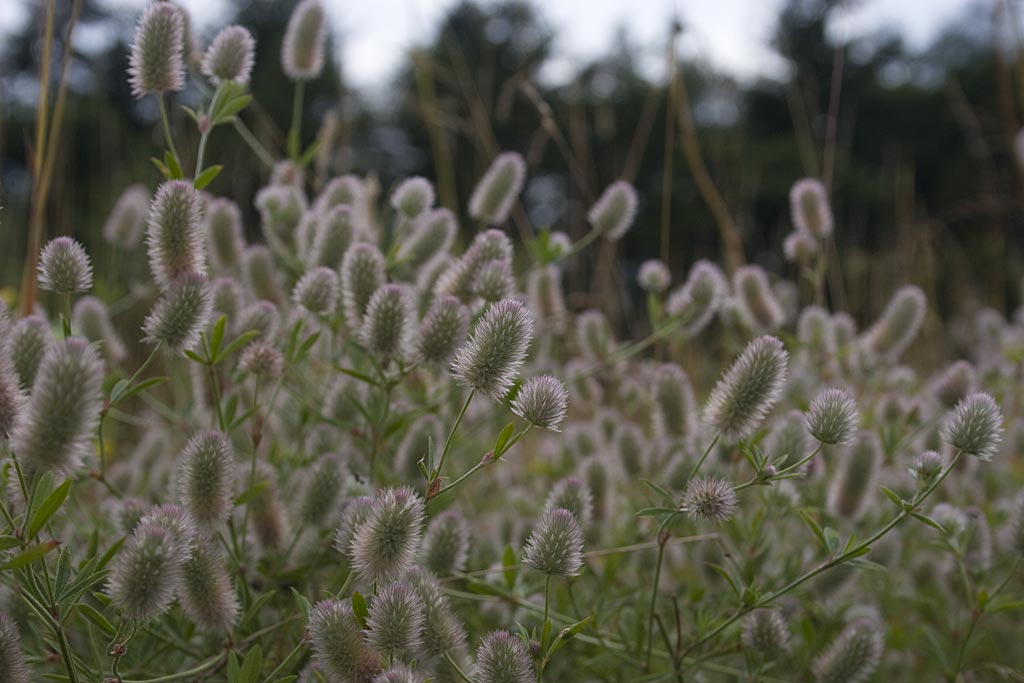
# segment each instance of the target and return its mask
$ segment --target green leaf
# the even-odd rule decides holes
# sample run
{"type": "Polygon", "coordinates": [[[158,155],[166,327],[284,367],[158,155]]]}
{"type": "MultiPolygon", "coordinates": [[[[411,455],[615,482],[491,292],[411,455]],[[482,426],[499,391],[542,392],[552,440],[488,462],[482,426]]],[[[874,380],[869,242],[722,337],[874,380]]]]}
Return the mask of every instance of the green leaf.
{"type": "Polygon", "coordinates": [[[37,511],[33,516],[28,535],[29,540],[34,538],[42,528],[62,506],[68,497],[72,483],[72,479],[67,479],[51,493],[50,493],[40,506],[37,511]]]}
{"type": "Polygon", "coordinates": [[[235,115],[247,107],[253,100],[253,95],[242,95],[233,98],[223,106],[217,114],[215,121],[218,124],[227,122],[235,115]]]}
{"type": "Polygon", "coordinates": [[[238,683],[258,683],[262,669],[263,661],[262,649],[260,645],[256,644],[247,654],[241,667],[238,678],[238,683]]]}
{"type": "Polygon", "coordinates": [[[639,480],[661,496],[675,508],[676,503],[675,498],[667,491],[656,483],[645,479],[639,480]]]}
{"type": "Polygon", "coordinates": [[[127,390],[123,391],[116,401],[111,398],[111,405],[115,405],[116,403],[131,397],[142,392],[149,388],[160,385],[169,379],[165,376],[161,376],[147,379],[137,383],[127,390]]]}
{"type": "Polygon", "coordinates": [[[239,348],[253,339],[261,333],[255,330],[250,330],[241,334],[229,343],[228,345],[218,357],[217,362],[221,362],[228,357],[239,348]]]}
{"type": "Polygon", "coordinates": [[[166,179],[171,179],[171,172],[167,166],[163,162],[158,159],[154,157],[150,157],[150,160],[154,165],[166,179]]]}
{"type": "Polygon", "coordinates": [[[353,593],[351,600],[353,611],[356,618],[362,629],[366,629],[367,627],[368,609],[364,597],[358,591],[353,593]]]}
{"type": "Polygon", "coordinates": [[[234,503],[236,506],[248,503],[259,496],[261,494],[268,488],[269,484],[266,480],[260,480],[253,484],[254,485],[235,498],[234,503]]]}
{"type": "Polygon", "coordinates": [[[238,663],[237,656],[234,651],[229,652],[228,667],[228,677],[229,683],[238,683],[239,677],[239,672],[240,668],[238,663]]]}
{"type": "Polygon", "coordinates": [[[76,606],[83,616],[102,630],[110,637],[114,636],[116,632],[114,628],[102,614],[87,604],[81,603],[76,606]]]}
{"type": "Polygon", "coordinates": [[[19,546],[22,540],[12,535],[4,535],[0,537],[0,551],[7,550],[19,546]]]}
{"type": "Polygon", "coordinates": [[[339,372],[352,377],[373,386],[378,386],[379,383],[374,379],[367,375],[352,369],[336,366],[335,369],[339,372]]]}
{"type": "Polygon", "coordinates": [[[826,547],[830,553],[835,553],[838,549],[840,541],[840,537],[837,531],[829,526],[824,529],[824,535],[826,547]]]}
{"type": "Polygon", "coordinates": [[[922,513],[912,512],[912,516],[916,519],[937,530],[941,533],[948,535],[948,533],[940,523],[928,516],[922,513]]]}
{"type": "Polygon", "coordinates": [[[503,570],[506,585],[511,591],[514,587],[518,573],[517,560],[515,551],[511,545],[507,544],[505,547],[502,560],[503,570]]]}
{"type": "Polygon", "coordinates": [[[809,527],[821,544],[827,551],[828,548],[828,544],[824,534],[820,526],[816,520],[814,520],[806,510],[800,509],[798,513],[805,523],[809,527]]]}
{"type": "Polygon", "coordinates": [[[58,546],[59,542],[54,540],[44,543],[31,546],[13,556],[7,562],[0,566],[0,571],[12,570],[22,568],[43,557],[58,546]]]}
{"type": "Polygon", "coordinates": [[[715,563],[706,563],[710,568],[727,580],[727,581],[738,598],[742,598],[743,594],[740,590],[737,584],[727,569],[715,563]]]}
{"type": "Polygon", "coordinates": [[[293,595],[307,622],[308,622],[311,609],[308,599],[300,593],[293,587],[292,590],[293,595]]]}
{"type": "Polygon", "coordinates": [[[898,507],[903,508],[904,504],[903,500],[896,493],[886,486],[882,485],[880,488],[887,498],[891,501],[898,507]]]}
{"type": "Polygon", "coordinates": [[[168,150],[169,151],[165,151],[164,162],[169,170],[171,175],[171,179],[183,179],[184,177],[179,161],[172,152],[168,150]]]}
{"type": "MultiPolygon", "coordinates": [[[[29,496],[29,503],[23,528],[24,530],[31,529],[33,525],[33,518],[44,502],[54,490],[54,478],[51,472],[46,472],[40,479],[33,484],[29,496]]],[[[31,540],[31,535],[26,535],[26,540],[31,540]]]]}
{"type": "Polygon", "coordinates": [[[223,169],[223,165],[218,164],[209,167],[202,171],[193,181],[193,185],[196,190],[202,190],[212,182],[219,174],[223,169]]]}
{"type": "Polygon", "coordinates": [[[508,422],[499,434],[496,441],[493,451],[495,460],[506,452],[506,447],[514,431],[514,423],[508,422]]]}
{"type": "Polygon", "coordinates": [[[318,139],[312,142],[307,148],[297,162],[300,167],[306,167],[313,159],[319,147],[320,140],[318,139]]]}
{"type": "Polygon", "coordinates": [[[209,349],[211,362],[216,362],[218,358],[220,349],[222,344],[226,325],[226,316],[221,315],[214,324],[209,340],[209,349]]]}
{"type": "Polygon", "coordinates": [[[199,356],[194,352],[190,350],[185,350],[184,353],[185,356],[194,361],[203,365],[207,365],[208,364],[207,360],[199,356]]]}

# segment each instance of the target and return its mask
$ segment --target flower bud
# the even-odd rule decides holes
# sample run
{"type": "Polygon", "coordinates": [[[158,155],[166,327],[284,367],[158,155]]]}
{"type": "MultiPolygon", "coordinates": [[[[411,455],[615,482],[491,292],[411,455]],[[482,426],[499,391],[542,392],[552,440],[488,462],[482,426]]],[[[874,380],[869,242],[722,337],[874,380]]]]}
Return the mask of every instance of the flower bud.
{"type": "Polygon", "coordinates": [[[523,562],[543,574],[569,577],[577,575],[582,567],[583,534],[578,522],[569,509],[557,508],[544,513],[536,524],[523,549],[523,562]]]}
{"type": "Polygon", "coordinates": [[[83,246],[69,237],[59,237],[51,240],[45,245],[39,255],[38,274],[39,286],[44,290],[64,294],[87,291],[92,287],[93,274],[90,260],[83,246]]]}
{"type": "Polygon", "coordinates": [[[683,507],[694,521],[706,521],[718,525],[726,523],[733,517],[737,504],[737,497],[732,482],[713,476],[692,479],[689,483],[683,497],[683,507]]]}
{"type": "Polygon", "coordinates": [[[181,9],[169,2],[159,2],[151,4],[142,15],[135,31],[129,57],[129,79],[133,94],[137,99],[149,94],[161,94],[165,92],[183,90],[185,83],[185,67],[183,57],[183,50],[185,43],[185,19],[181,9]]]}
{"type": "Polygon", "coordinates": [[[881,316],[865,334],[864,342],[867,349],[890,362],[896,361],[903,353],[919,332],[925,315],[926,301],[924,293],[917,286],[907,286],[898,290],[886,307],[881,316]]]}
{"type": "Polygon", "coordinates": [[[851,441],[858,427],[859,415],[856,404],[846,391],[835,388],[826,388],[820,392],[811,403],[805,418],[807,429],[812,436],[823,444],[830,445],[845,445],[851,441]]]}
{"type": "Polygon", "coordinates": [[[11,439],[12,450],[18,455],[27,476],[50,470],[66,473],[76,469],[84,456],[92,452],[92,433],[97,421],[102,402],[101,389],[103,365],[95,349],[81,338],[70,338],[63,342],[51,344],[42,358],[29,400],[20,414],[11,439]]]}
{"type": "Polygon", "coordinates": [[[342,492],[343,480],[343,466],[340,459],[333,455],[325,455],[318,460],[310,472],[299,503],[298,518],[302,524],[319,527],[329,519],[333,519],[342,492]]]}
{"type": "Polygon", "coordinates": [[[878,626],[867,619],[849,624],[823,654],[814,662],[814,671],[819,683],[857,683],[867,680],[877,668],[883,651],[883,638],[878,626]]]}
{"type": "Polygon", "coordinates": [[[147,221],[147,243],[151,269],[157,283],[162,290],[169,288],[175,279],[186,273],[205,274],[205,244],[202,233],[201,220],[201,199],[190,181],[172,180],[160,185],[151,205],[147,221]]]}
{"type": "Polygon", "coordinates": [[[624,471],[631,478],[635,479],[644,476],[648,469],[648,464],[650,447],[642,431],[636,424],[629,422],[620,426],[617,432],[617,437],[614,450],[618,453],[624,471]]]}
{"type": "Polygon", "coordinates": [[[415,316],[410,299],[406,290],[403,286],[391,284],[379,288],[372,296],[367,307],[361,332],[361,342],[374,356],[384,359],[396,358],[400,359],[404,357],[408,349],[415,316]]]}
{"type": "Polygon", "coordinates": [[[550,375],[541,375],[529,378],[520,388],[512,404],[512,411],[534,426],[557,432],[566,414],[568,402],[568,393],[561,381],[550,375]]]}
{"type": "Polygon", "coordinates": [[[618,240],[629,230],[635,219],[638,202],[636,191],[632,185],[625,181],[619,180],[608,186],[601,196],[588,212],[587,219],[593,230],[611,240],[618,240]]]}
{"type": "Polygon", "coordinates": [[[293,294],[293,300],[306,310],[315,315],[330,315],[336,308],[339,295],[339,282],[337,274],[332,269],[325,267],[318,267],[304,274],[296,285],[293,294]]]}
{"type": "Polygon", "coordinates": [[[524,361],[527,349],[533,336],[533,324],[532,317],[524,305],[515,299],[505,299],[489,307],[474,328],[467,342],[457,352],[452,363],[452,373],[459,383],[470,386],[495,400],[501,400],[511,386],[518,370],[524,361]]]}
{"type": "Polygon", "coordinates": [[[384,257],[376,247],[363,243],[356,243],[345,254],[341,269],[341,288],[344,311],[349,327],[359,331],[363,325],[363,319],[372,296],[385,283],[385,272],[384,257]]]}
{"type": "Polygon", "coordinates": [[[22,640],[14,621],[4,613],[0,611],[0,678],[7,683],[30,683],[32,673],[26,662],[22,646],[22,640]]]}
{"type": "Polygon", "coordinates": [[[140,621],[147,621],[159,615],[169,607],[180,584],[186,556],[170,530],[143,520],[121,549],[111,572],[107,591],[113,605],[128,618],[140,621]]]}
{"type": "Polygon", "coordinates": [[[637,279],[638,284],[645,292],[658,294],[667,290],[671,283],[671,273],[666,265],[658,260],[651,259],[643,262],[640,267],[638,272],[637,279]]]}
{"type": "Polygon", "coordinates": [[[448,251],[457,231],[457,226],[454,214],[449,209],[439,208],[423,212],[417,217],[412,227],[412,233],[402,241],[398,248],[397,257],[398,262],[406,265],[412,269],[418,269],[438,256],[448,251]]]}
{"type": "Polygon", "coordinates": [[[933,381],[930,388],[935,397],[947,408],[952,408],[975,389],[977,385],[977,373],[974,368],[969,362],[961,360],[950,365],[937,377],[933,381]]]}
{"type": "Polygon", "coordinates": [[[242,26],[234,25],[223,28],[215,37],[204,55],[200,71],[216,85],[228,81],[243,85],[248,85],[254,61],[255,42],[250,32],[242,26]]]}
{"type": "Polygon", "coordinates": [[[288,22],[281,50],[281,61],[283,69],[288,78],[294,81],[310,80],[319,76],[324,67],[324,45],[326,37],[326,19],[324,10],[319,0],[303,0],[294,9],[288,22]]]}
{"type": "Polygon", "coordinates": [[[813,235],[803,231],[795,230],[786,237],[783,242],[783,250],[786,260],[792,263],[803,264],[811,264],[817,257],[819,253],[819,245],[813,235]]]}
{"type": "Polygon", "coordinates": [[[758,655],[765,661],[776,661],[782,659],[789,651],[789,631],[785,621],[780,611],[772,609],[756,609],[749,614],[744,621],[742,639],[744,645],[746,649],[758,655]]]}
{"type": "Polygon", "coordinates": [[[126,249],[134,249],[139,243],[145,229],[145,220],[149,208],[150,196],[146,186],[139,184],[135,184],[126,188],[121,194],[106,221],[103,228],[104,239],[111,244],[126,249]]]}
{"type": "Polygon", "coordinates": [[[755,332],[771,331],[781,326],[785,320],[785,314],[770,285],[764,270],[757,266],[749,265],[738,268],[733,277],[733,286],[744,324],[755,332]]]}
{"type": "Polygon", "coordinates": [[[451,360],[459,346],[463,344],[466,338],[468,326],[468,318],[466,310],[458,299],[452,296],[442,296],[435,301],[420,325],[416,346],[418,354],[425,362],[437,364],[447,364],[451,360]]]}
{"type": "Polygon", "coordinates": [[[204,538],[197,542],[191,556],[183,566],[179,596],[182,609],[191,621],[204,631],[217,634],[225,634],[236,624],[239,614],[239,603],[221,551],[211,540],[204,538]]]}
{"type": "Polygon", "coordinates": [[[929,450],[915,456],[910,472],[917,482],[919,489],[925,489],[933,483],[942,471],[943,467],[943,460],[941,455],[937,451],[929,450]]]}
{"type": "Polygon", "coordinates": [[[549,265],[530,272],[527,277],[527,297],[531,308],[542,328],[549,330],[554,334],[563,332],[568,318],[568,314],[565,302],[561,279],[561,271],[555,265],[549,265]]]}
{"type": "Polygon", "coordinates": [[[976,456],[983,461],[990,461],[997,451],[1002,438],[1004,418],[998,405],[987,393],[975,392],[963,398],[948,415],[941,429],[942,439],[964,453],[976,456]]]}
{"type": "Polygon", "coordinates": [[[468,523],[462,515],[454,510],[446,510],[438,515],[429,525],[423,539],[421,555],[423,565],[437,576],[448,577],[463,571],[466,565],[470,540],[468,523]]]}
{"type": "MultiPolygon", "coordinates": [[[[301,188],[292,182],[274,182],[272,177],[272,183],[258,191],[254,202],[260,213],[262,231],[270,244],[276,243],[290,247],[296,245],[298,229],[307,211],[307,199],[301,188]]],[[[278,176],[277,180],[281,180],[282,170],[286,177],[298,172],[286,161],[284,166],[275,166],[274,173],[278,176]]]]}
{"type": "Polygon", "coordinates": [[[558,480],[549,493],[544,506],[545,513],[561,508],[569,511],[578,523],[581,530],[587,530],[593,520],[593,496],[590,489],[584,481],[577,477],[571,476],[558,480]]]}
{"type": "Polygon", "coordinates": [[[437,579],[429,572],[419,568],[412,568],[403,578],[416,592],[424,610],[424,625],[421,651],[428,657],[436,658],[462,647],[466,639],[465,629],[452,609],[449,601],[437,579]]]}
{"type": "Polygon", "coordinates": [[[528,649],[518,637],[506,631],[494,631],[483,638],[477,650],[476,661],[472,676],[475,683],[531,683],[535,676],[528,649]]]}
{"type": "Polygon", "coordinates": [[[357,527],[350,545],[350,555],[353,568],[359,576],[369,581],[384,583],[395,581],[412,565],[420,544],[425,508],[424,500],[409,488],[403,487],[395,489],[383,489],[376,497],[365,522],[357,527]]]}
{"type": "Polygon", "coordinates": [[[325,213],[335,207],[344,205],[353,209],[363,202],[365,191],[364,182],[355,175],[344,175],[330,179],[318,196],[313,208],[320,213],[325,213]]]}
{"type": "Polygon", "coordinates": [[[732,442],[743,440],[753,433],[773,407],[786,383],[788,355],[777,337],[763,336],[751,341],[740,356],[713,388],[704,411],[705,422],[720,433],[723,438],[732,442]]]}
{"type": "Polygon", "coordinates": [[[422,603],[413,588],[405,582],[397,582],[379,588],[369,607],[366,638],[371,647],[383,654],[390,660],[396,657],[406,657],[412,654],[421,642],[424,619],[424,613],[422,603]]]}
{"type": "Polygon", "coordinates": [[[590,361],[600,361],[608,358],[614,350],[615,344],[615,339],[606,316],[602,312],[595,310],[588,310],[580,314],[576,319],[577,333],[577,342],[584,358],[590,361]]]}
{"type": "Polygon", "coordinates": [[[469,213],[472,219],[490,225],[500,225],[506,222],[514,204],[523,187],[526,175],[526,163],[517,152],[505,152],[498,155],[475,187],[469,202],[469,213]]]}
{"type": "Polygon", "coordinates": [[[393,208],[409,219],[414,219],[430,209],[434,205],[435,195],[433,185],[425,178],[416,176],[406,179],[399,184],[391,195],[390,204],[393,208]]]}
{"type": "Polygon", "coordinates": [[[818,179],[806,178],[795,183],[790,192],[791,217],[794,225],[798,231],[820,238],[828,237],[832,233],[833,227],[833,217],[824,185],[818,179]]]}
{"type": "Polygon", "coordinates": [[[209,430],[194,435],[188,442],[179,458],[178,492],[181,503],[198,525],[209,530],[214,530],[226,520],[233,506],[233,488],[235,479],[233,447],[226,435],[219,431],[209,430]]]}
{"type": "Polygon", "coordinates": [[[315,660],[329,683],[339,683],[345,681],[369,681],[381,670],[381,658],[364,639],[362,630],[349,601],[325,600],[315,604],[310,614],[309,635],[315,660]]]}
{"type": "Polygon", "coordinates": [[[199,340],[201,332],[208,324],[212,308],[212,294],[208,280],[203,274],[187,273],[180,276],[171,283],[148,317],[144,320],[142,329],[147,342],[161,344],[175,353],[180,354],[187,350],[191,350],[199,340]]]}
{"type": "Polygon", "coordinates": [[[505,260],[492,260],[480,264],[473,279],[471,289],[474,295],[487,302],[495,302],[510,296],[514,294],[515,284],[510,262],[505,260]]]}
{"type": "Polygon", "coordinates": [[[258,332],[257,338],[270,342],[276,336],[281,323],[280,314],[277,308],[271,301],[259,300],[248,305],[239,312],[235,321],[234,329],[236,334],[240,334],[251,331],[258,332]]]}

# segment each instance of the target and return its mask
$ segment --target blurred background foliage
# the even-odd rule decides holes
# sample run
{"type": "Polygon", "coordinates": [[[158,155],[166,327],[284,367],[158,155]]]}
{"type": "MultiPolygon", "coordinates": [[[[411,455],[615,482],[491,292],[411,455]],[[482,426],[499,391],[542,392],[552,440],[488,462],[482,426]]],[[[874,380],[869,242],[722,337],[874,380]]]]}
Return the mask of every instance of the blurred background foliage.
{"type": "MultiPolygon", "coordinates": [[[[602,307],[621,327],[635,324],[642,302],[633,281],[642,260],[661,256],[679,280],[698,257],[726,261],[720,222],[734,224],[742,241],[742,258],[793,279],[797,271],[782,259],[781,241],[789,230],[788,190],[800,176],[820,176],[831,189],[837,226],[828,295],[834,308],[850,310],[862,323],[877,313],[898,283],[919,283],[943,318],[987,304],[1006,311],[1019,304],[1023,178],[1012,147],[1024,108],[1024,66],[1014,45],[1001,45],[999,26],[1018,25],[1014,2],[983,2],[924,51],[910,51],[895,34],[874,36],[844,45],[831,43],[826,26],[836,0],[790,0],[778,17],[772,45],[788,64],[788,79],[737,82],[701,61],[676,57],[686,25],[665,26],[665,77],[652,81],[637,64],[635,47],[623,36],[566,84],[546,87],[538,78],[557,40],[537,3],[456,4],[430,39],[405,57],[405,66],[381,98],[347,89],[342,65],[333,65],[307,88],[303,143],[311,142],[328,112],[336,122],[327,159],[329,173],[375,173],[383,195],[401,177],[419,173],[437,182],[440,202],[462,214],[474,183],[498,149],[521,150],[529,161],[530,179],[509,230],[524,236],[546,227],[583,235],[587,208],[606,184],[622,176],[635,183],[643,200],[635,228],[618,244],[609,243],[573,262],[567,283],[573,308],[602,307]],[[718,215],[711,212],[702,176],[721,199],[718,215]]],[[[161,178],[148,159],[161,149],[154,98],[136,101],[128,91],[126,50],[136,16],[82,0],[67,64],[68,100],[57,144],[53,183],[43,214],[45,235],[70,234],[83,241],[103,266],[100,228],[122,189],[136,181],[155,189],[161,178]]],[[[0,286],[18,287],[26,250],[32,183],[30,163],[43,41],[38,21],[0,47],[0,202],[0,286]]],[[[252,89],[257,101],[243,116],[266,146],[282,156],[292,91],[279,66],[279,47],[292,2],[254,0],[236,5],[232,21],[249,27],[258,44],[252,89]]],[[[249,238],[258,239],[260,225],[251,199],[270,173],[228,127],[212,138],[207,158],[227,168],[208,190],[235,199],[246,213],[249,238]]],[[[53,83],[59,78],[73,2],[58,2],[51,66],[53,83]]],[[[192,151],[197,133],[182,114],[175,123],[192,151]]],[[[194,84],[176,100],[189,106],[200,98],[194,84]]],[[[463,239],[478,229],[465,221],[463,239]]]]}

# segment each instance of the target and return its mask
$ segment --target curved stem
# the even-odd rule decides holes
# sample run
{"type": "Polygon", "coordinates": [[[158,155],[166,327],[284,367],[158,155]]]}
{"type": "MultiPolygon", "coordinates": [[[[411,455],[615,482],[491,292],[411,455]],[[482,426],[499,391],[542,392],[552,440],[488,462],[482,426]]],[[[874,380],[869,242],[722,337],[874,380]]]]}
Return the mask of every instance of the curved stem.
{"type": "MultiPolygon", "coordinates": [[[[447,437],[438,463],[432,475],[430,484],[432,485],[440,478],[445,461],[453,443],[455,434],[461,423],[476,392],[476,389],[472,389],[467,397],[458,414],[447,437]]],[[[428,493],[430,487],[428,485],[428,493]]]]}
{"type": "Polygon", "coordinates": [[[171,681],[175,681],[189,678],[197,674],[204,672],[220,665],[226,654],[221,653],[197,666],[191,669],[168,675],[155,678],[130,680],[126,679],[122,683],[165,683],[171,681]]]}
{"type": "Polygon", "coordinates": [[[180,165],[180,157],[178,156],[171,132],[169,120],[164,95],[162,92],[157,98],[165,140],[170,151],[180,165]]]}
{"type": "Polygon", "coordinates": [[[200,141],[199,141],[195,171],[193,176],[193,180],[199,177],[203,169],[203,164],[207,142],[209,137],[209,131],[208,131],[201,134],[200,141]]]}
{"type": "Polygon", "coordinates": [[[273,170],[275,163],[274,158],[259,141],[242,121],[236,115],[233,119],[233,126],[240,136],[264,165],[273,170]]]}

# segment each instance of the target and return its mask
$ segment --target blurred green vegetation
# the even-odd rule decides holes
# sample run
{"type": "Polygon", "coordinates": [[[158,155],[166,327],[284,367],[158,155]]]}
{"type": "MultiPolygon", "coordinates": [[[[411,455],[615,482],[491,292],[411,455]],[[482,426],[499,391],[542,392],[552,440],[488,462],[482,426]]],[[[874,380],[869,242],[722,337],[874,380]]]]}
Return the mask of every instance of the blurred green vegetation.
{"type": "MultiPolygon", "coordinates": [[[[679,280],[696,258],[724,258],[719,228],[698,185],[683,143],[699,144],[700,158],[743,238],[743,256],[784,277],[797,275],[782,259],[781,241],[790,229],[787,194],[792,181],[810,174],[830,183],[837,221],[836,253],[842,268],[834,269],[828,290],[833,307],[849,309],[862,321],[876,314],[896,285],[910,281],[922,286],[944,317],[985,303],[1005,310],[1019,303],[1023,179],[1011,152],[1024,105],[1024,75],[1014,49],[998,44],[999,26],[1018,25],[1013,3],[983,2],[924,51],[910,51],[897,35],[877,35],[845,45],[833,44],[826,29],[835,0],[791,0],[779,16],[772,44],[788,65],[789,79],[739,83],[697,59],[676,59],[671,71],[681,76],[681,89],[650,79],[639,64],[637,47],[622,38],[565,85],[543,85],[537,75],[553,56],[555,36],[533,3],[457,4],[423,47],[407,54],[400,74],[380,100],[349,89],[336,65],[308,87],[303,134],[308,145],[328,111],[339,115],[329,173],[376,173],[383,193],[400,177],[419,173],[438,183],[440,201],[464,215],[466,200],[476,179],[499,148],[523,151],[530,165],[530,180],[510,230],[526,234],[545,227],[583,235],[586,209],[606,184],[622,175],[636,183],[643,199],[635,229],[623,240],[573,264],[568,283],[573,307],[601,306],[620,324],[629,324],[640,301],[632,281],[642,259],[663,256],[679,280]],[[695,137],[679,126],[687,118],[694,120],[695,137]]],[[[132,99],[126,79],[127,46],[136,16],[111,13],[95,0],[84,0],[74,35],[106,36],[77,44],[68,65],[69,99],[58,143],[58,164],[44,220],[46,235],[72,234],[97,255],[103,250],[99,229],[121,190],[135,181],[154,188],[161,178],[148,159],[161,149],[154,101],[132,99]]],[[[38,22],[0,48],[0,199],[3,205],[0,285],[17,287],[25,252],[31,188],[30,160],[41,44],[38,22]]],[[[252,89],[257,101],[243,116],[264,144],[282,156],[291,103],[291,86],[280,71],[278,52],[291,2],[256,0],[239,5],[230,21],[250,27],[259,45],[252,89]]],[[[209,189],[237,200],[246,213],[250,238],[260,233],[251,198],[270,173],[227,127],[213,135],[207,158],[227,168],[209,189]]],[[[58,2],[53,79],[58,78],[72,2],[58,2]]],[[[664,62],[688,33],[686,25],[665,26],[664,62]]],[[[194,150],[197,134],[180,115],[176,123],[184,148],[194,150]]],[[[176,101],[193,104],[200,96],[192,84],[176,101]]],[[[465,220],[464,236],[477,229],[465,220]]]]}

